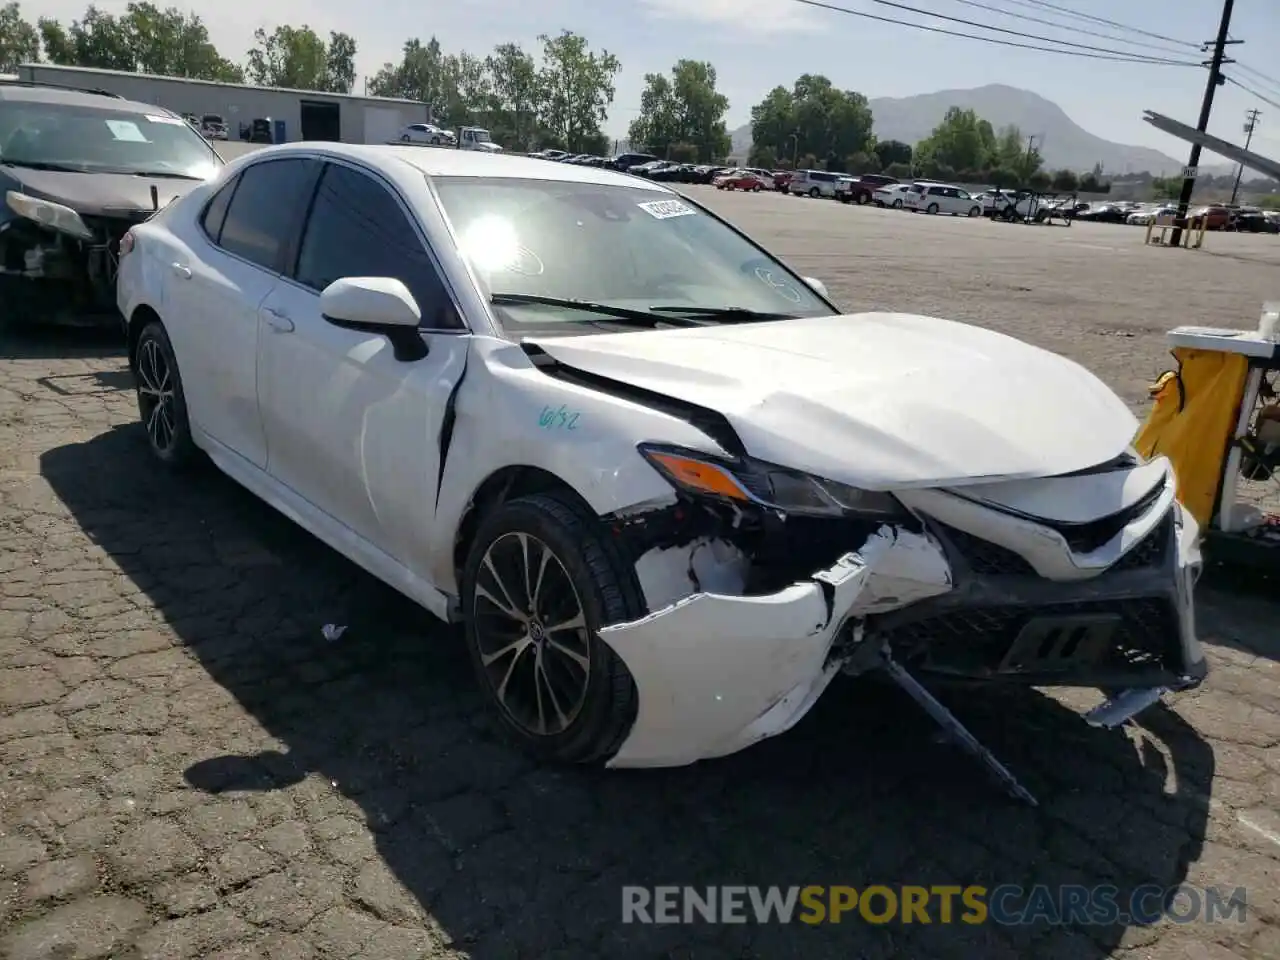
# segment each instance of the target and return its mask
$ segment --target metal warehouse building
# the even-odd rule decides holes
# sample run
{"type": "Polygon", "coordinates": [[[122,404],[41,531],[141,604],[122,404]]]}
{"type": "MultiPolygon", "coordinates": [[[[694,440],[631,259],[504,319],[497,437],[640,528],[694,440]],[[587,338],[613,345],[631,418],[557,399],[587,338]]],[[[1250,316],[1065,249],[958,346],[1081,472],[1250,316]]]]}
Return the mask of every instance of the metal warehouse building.
{"type": "Polygon", "coordinates": [[[40,64],[23,64],[17,69],[20,80],[104,90],[132,100],[158,105],[180,114],[218,114],[226,120],[231,140],[239,139],[242,126],[260,118],[271,118],[276,141],[322,140],[355,143],[381,143],[398,138],[404,125],[431,121],[427,104],[417,101],[243,85],[101,69],[40,64]]]}

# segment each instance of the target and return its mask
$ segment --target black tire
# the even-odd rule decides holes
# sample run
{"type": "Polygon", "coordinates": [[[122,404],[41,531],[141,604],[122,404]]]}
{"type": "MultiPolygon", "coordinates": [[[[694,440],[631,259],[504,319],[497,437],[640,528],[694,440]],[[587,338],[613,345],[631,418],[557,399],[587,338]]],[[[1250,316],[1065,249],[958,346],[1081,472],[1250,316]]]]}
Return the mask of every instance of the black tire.
{"type": "Polygon", "coordinates": [[[971,218],[980,217],[982,213],[982,209],[978,206],[974,206],[969,210],[968,215],[971,218]]]}
{"type": "Polygon", "coordinates": [[[871,198],[868,194],[864,193],[857,194],[856,203],[859,205],[864,205],[870,202],[871,198]]]}
{"type": "Polygon", "coordinates": [[[166,467],[175,470],[187,467],[197,459],[199,452],[191,437],[189,420],[179,368],[171,342],[161,320],[152,320],[143,330],[138,339],[132,360],[139,413],[152,455],[166,467]]]}
{"type": "Polygon", "coordinates": [[[400,137],[402,142],[410,142],[411,138],[409,134],[405,134],[400,137]]]}
{"type": "Polygon", "coordinates": [[[934,203],[929,205],[928,206],[925,212],[932,215],[936,215],[939,210],[938,204],[934,203]]]}
{"type": "Polygon", "coordinates": [[[900,199],[895,199],[893,203],[893,209],[901,209],[903,206],[903,201],[900,199]]]}
{"type": "Polygon", "coordinates": [[[762,190],[762,186],[759,184],[755,184],[752,188],[752,192],[759,192],[762,190]]]}
{"type": "Polygon", "coordinates": [[[816,199],[820,197],[821,193],[820,189],[816,187],[812,187],[808,192],[808,196],[811,198],[816,199]]]}
{"type": "MultiPolygon", "coordinates": [[[[623,560],[593,514],[568,494],[549,493],[517,498],[499,506],[482,520],[466,559],[461,581],[461,596],[468,650],[482,691],[506,737],[535,758],[565,763],[592,764],[606,762],[618,749],[633,725],[638,704],[635,684],[621,659],[597,636],[602,625],[637,619],[648,612],[631,567],[623,560]],[[562,571],[585,618],[588,667],[580,701],[562,730],[539,734],[505,704],[491,670],[501,670],[502,658],[485,667],[484,654],[504,642],[485,623],[519,628],[476,590],[491,591],[480,581],[494,582],[484,562],[492,547],[501,562],[501,550],[520,534],[549,549],[559,567],[548,566],[559,583],[562,571]]],[[[524,650],[512,655],[511,670],[536,672],[524,650]]],[[[522,580],[515,585],[525,600],[522,580]]]]}

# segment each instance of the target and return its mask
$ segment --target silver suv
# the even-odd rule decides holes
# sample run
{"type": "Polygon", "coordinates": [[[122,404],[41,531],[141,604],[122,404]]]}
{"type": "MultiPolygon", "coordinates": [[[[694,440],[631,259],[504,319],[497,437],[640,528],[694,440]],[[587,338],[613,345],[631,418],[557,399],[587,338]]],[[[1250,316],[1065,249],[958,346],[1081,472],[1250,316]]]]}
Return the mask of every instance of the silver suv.
{"type": "Polygon", "coordinates": [[[820,197],[831,198],[836,197],[836,186],[839,182],[852,179],[848,175],[812,170],[800,170],[795,173],[788,186],[788,193],[795,195],[804,195],[816,198],[820,197]]]}

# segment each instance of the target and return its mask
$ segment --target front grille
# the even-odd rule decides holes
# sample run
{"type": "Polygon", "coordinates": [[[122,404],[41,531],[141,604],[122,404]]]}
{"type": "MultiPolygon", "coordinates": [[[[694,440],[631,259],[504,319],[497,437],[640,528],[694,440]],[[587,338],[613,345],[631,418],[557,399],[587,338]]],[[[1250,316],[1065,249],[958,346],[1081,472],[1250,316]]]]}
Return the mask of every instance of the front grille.
{"type": "Polygon", "coordinates": [[[1173,522],[1173,511],[1170,511],[1143,540],[1129,550],[1111,569],[1119,571],[1143,569],[1159,566],[1165,561],[1172,535],[1173,522]]]}
{"type": "Polygon", "coordinates": [[[992,576],[1038,576],[1037,572],[1028,561],[1014,551],[952,527],[935,522],[933,526],[942,538],[946,540],[974,573],[992,576]]]}
{"type": "Polygon", "coordinates": [[[1119,672],[1159,668],[1181,673],[1179,625],[1176,611],[1170,602],[1156,597],[1126,600],[1080,601],[1040,605],[1032,607],[1007,605],[955,609],[877,632],[875,636],[888,642],[899,660],[926,670],[977,677],[1001,676],[1001,667],[1021,632],[1034,618],[1116,617],[1116,628],[1106,649],[1085,663],[1071,650],[1059,667],[1064,674],[1083,668],[1119,672]]]}

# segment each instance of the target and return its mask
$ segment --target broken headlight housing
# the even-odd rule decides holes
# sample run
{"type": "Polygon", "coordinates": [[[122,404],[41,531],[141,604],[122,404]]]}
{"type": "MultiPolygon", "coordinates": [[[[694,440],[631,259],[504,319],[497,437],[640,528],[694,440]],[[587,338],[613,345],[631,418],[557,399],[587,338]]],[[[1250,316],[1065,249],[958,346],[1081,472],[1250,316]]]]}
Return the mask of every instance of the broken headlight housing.
{"type": "Polygon", "coordinates": [[[5,194],[6,205],[18,216],[39,224],[49,230],[74,237],[81,240],[92,240],[94,235],[77,212],[66,206],[47,200],[30,196],[17,191],[10,190],[5,194]]]}
{"type": "Polygon", "coordinates": [[[744,504],[751,503],[788,514],[837,518],[843,517],[904,518],[910,515],[897,499],[888,493],[865,490],[750,458],[722,459],[697,451],[663,445],[641,444],[638,452],[678,490],[699,497],[710,497],[744,504]]]}

